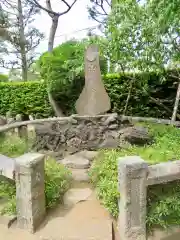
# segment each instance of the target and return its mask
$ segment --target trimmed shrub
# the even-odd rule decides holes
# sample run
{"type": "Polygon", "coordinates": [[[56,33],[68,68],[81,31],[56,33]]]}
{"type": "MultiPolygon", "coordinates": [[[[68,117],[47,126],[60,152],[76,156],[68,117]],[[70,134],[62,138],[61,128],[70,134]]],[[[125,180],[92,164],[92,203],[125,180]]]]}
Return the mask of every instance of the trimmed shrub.
{"type": "MultiPolygon", "coordinates": [[[[118,208],[118,201],[119,197],[118,188],[118,180],[117,176],[118,172],[117,167],[117,159],[122,156],[139,155],[150,164],[155,164],[172,160],[180,159],[179,140],[180,142],[180,130],[170,126],[152,125],[147,125],[155,138],[155,143],[149,146],[141,147],[133,146],[127,149],[123,150],[108,150],[102,151],[100,155],[93,164],[90,173],[91,180],[95,187],[97,191],[97,195],[104,205],[109,211],[113,217],[117,218],[119,209],[118,208]]],[[[177,181],[166,184],[155,185],[148,187],[147,217],[146,221],[148,230],[151,230],[156,227],[166,228],[172,225],[180,225],[180,181],[177,181]]]]}
{"type": "MultiPolygon", "coordinates": [[[[154,73],[150,74],[136,74],[132,89],[131,95],[127,110],[126,115],[145,116],[160,118],[170,118],[172,114],[174,101],[176,96],[177,84],[172,77],[162,81],[162,77],[154,73]],[[161,106],[164,105],[169,108],[169,112],[161,106]],[[160,104],[155,103],[152,98],[156,99],[160,104]]],[[[48,100],[46,83],[42,81],[37,82],[0,83],[0,114],[5,114],[8,110],[15,114],[14,115],[19,113],[35,115],[40,115],[37,117],[45,117],[52,116],[53,112],[48,100]]],[[[59,69],[59,61],[57,56],[58,65],[55,58],[49,65],[52,74],[48,75],[57,80],[56,83],[52,89],[54,97],[61,107],[64,113],[68,115],[75,113],[75,103],[79,96],[83,88],[84,82],[84,78],[79,75],[69,81],[62,71],[61,76],[60,75],[61,69],[59,69]],[[64,81],[60,80],[64,77],[64,81]]],[[[128,74],[125,75],[121,74],[110,74],[103,76],[104,83],[111,100],[111,104],[112,106],[110,112],[115,112],[122,114],[125,106],[132,75],[128,74]]]]}
{"type": "Polygon", "coordinates": [[[41,81],[37,82],[32,81],[34,82],[18,82],[0,83],[0,114],[4,115],[9,111],[14,115],[19,114],[30,115],[30,114],[34,116],[38,114],[43,117],[47,117],[51,115],[52,115],[52,110],[49,104],[46,90],[46,86],[44,82],[41,81]]]}

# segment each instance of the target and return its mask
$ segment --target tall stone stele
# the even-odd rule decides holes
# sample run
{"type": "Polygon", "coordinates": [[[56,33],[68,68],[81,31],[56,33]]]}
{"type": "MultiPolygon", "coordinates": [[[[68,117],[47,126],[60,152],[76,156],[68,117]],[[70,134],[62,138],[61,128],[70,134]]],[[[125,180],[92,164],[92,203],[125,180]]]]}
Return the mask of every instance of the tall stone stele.
{"type": "Polygon", "coordinates": [[[102,81],[100,68],[98,46],[93,44],[87,48],[87,49],[85,53],[85,85],[76,103],[76,110],[79,115],[85,115],[92,116],[105,113],[111,108],[110,99],[105,89],[104,85],[102,81]]]}

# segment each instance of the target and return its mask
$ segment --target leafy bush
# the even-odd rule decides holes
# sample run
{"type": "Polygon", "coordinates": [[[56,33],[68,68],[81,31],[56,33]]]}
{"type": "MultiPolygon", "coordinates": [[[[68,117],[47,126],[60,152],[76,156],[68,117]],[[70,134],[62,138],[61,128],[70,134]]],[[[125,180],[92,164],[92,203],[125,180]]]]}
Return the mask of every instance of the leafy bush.
{"type": "MultiPolygon", "coordinates": [[[[84,53],[85,49],[90,42],[87,40],[78,41],[74,40],[70,40],[60,45],[53,49],[52,53],[44,53],[40,58],[38,62],[40,66],[41,72],[41,76],[47,83],[49,90],[52,94],[54,99],[58,102],[62,109],[67,115],[75,111],[74,106],[75,102],[79,96],[79,95],[82,90],[84,83],[84,53]]],[[[107,61],[100,55],[100,64],[102,73],[107,73],[107,61]]]]}
{"type": "MultiPolygon", "coordinates": [[[[119,157],[133,155],[138,155],[148,162],[148,164],[153,164],[180,159],[179,140],[180,142],[180,129],[177,129],[171,126],[155,125],[147,125],[155,138],[155,143],[149,146],[141,147],[133,146],[127,149],[123,150],[108,150],[102,151],[100,155],[94,163],[90,172],[91,179],[93,183],[96,188],[98,197],[100,198],[107,209],[109,210],[113,217],[118,217],[118,202],[119,196],[118,189],[117,166],[117,160],[119,157]]],[[[148,230],[158,226],[164,228],[174,224],[180,225],[180,212],[179,208],[180,204],[180,181],[175,182],[161,185],[155,185],[148,188],[147,224],[148,230]]]]}
{"type": "MultiPolygon", "coordinates": [[[[56,206],[61,201],[64,194],[68,189],[70,187],[71,181],[71,175],[70,171],[63,166],[58,163],[53,159],[48,158],[45,162],[45,188],[46,204],[46,208],[52,208],[56,206]]],[[[16,214],[16,193],[15,184],[13,181],[9,181],[5,178],[1,176],[0,181],[0,198],[4,198],[7,199],[7,203],[1,211],[1,214],[16,214]]],[[[7,154],[11,157],[16,157],[22,154],[28,150],[28,147],[25,142],[24,142],[20,139],[12,137],[10,137],[3,142],[5,143],[1,142],[1,144],[0,153],[5,154],[10,150],[9,154],[7,154]],[[18,149],[20,148],[21,150],[18,149]]]]}
{"type": "Polygon", "coordinates": [[[18,114],[33,115],[39,114],[43,117],[47,117],[52,114],[52,111],[50,105],[49,107],[48,97],[46,91],[46,86],[44,82],[41,81],[37,82],[18,82],[0,83],[0,114],[6,115],[6,112],[11,111],[14,115],[18,114]]]}

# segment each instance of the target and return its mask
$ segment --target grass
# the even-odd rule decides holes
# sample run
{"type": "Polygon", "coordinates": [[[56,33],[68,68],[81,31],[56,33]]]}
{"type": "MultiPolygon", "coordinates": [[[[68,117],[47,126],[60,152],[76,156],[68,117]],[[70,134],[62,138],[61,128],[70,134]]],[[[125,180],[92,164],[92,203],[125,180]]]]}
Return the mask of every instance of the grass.
{"type": "MultiPolygon", "coordinates": [[[[72,178],[71,176],[71,172],[62,165],[58,163],[53,158],[48,158],[45,162],[45,187],[46,207],[47,209],[55,207],[58,203],[62,201],[62,198],[64,194],[68,189],[70,187],[72,178]]],[[[17,157],[29,151],[31,144],[27,143],[24,139],[21,139],[16,136],[12,136],[6,137],[3,135],[1,135],[0,140],[0,153],[10,157],[17,157]]],[[[13,181],[9,181],[5,178],[1,176],[0,179],[0,199],[2,198],[7,199],[7,204],[1,209],[0,214],[7,214],[9,215],[16,214],[16,193],[15,184],[13,181]]]]}
{"type": "Polygon", "coordinates": [[[17,136],[16,135],[12,136],[8,136],[0,135],[0,153],[7,156],[12,157],[17,157],[21,155],[30,150],[30,142],[27,143],[24,139],[21,139],[17,136]]]}
{"type": "MultiPolygon", "coordinates": [[[[117,170],[117,159],[123,156],[138,155],[144,159],[148,164],[158,164],[156,163],[171,161],[180,159],[180,130],[172,126],[168,126],[157,124],[140,124],[148,127],[149,131],[154,137],[154,141],[152,145],[141,146],[141,147],[136,146],[132,146],[127,149],[121,150],[109,150],[101,151],[101,153],[94,163],[90,173],[91,179],[93,183],[96,188],[97,194],[99,198],[115,219],[118,215],[118,200],[120,196],[118,191],[117,170]]],[[[172,225],[180,225],[180,185],[179,180],[175,182],[171,183],[152,186],[148,188],[147,225],[148,231],[156,227],[161,227],[166,228],[172,225]]]]}
{"type": "MultiPolygon", "coordinates": [[[[146,124],[150,132],[154,136],[154,141],[152,145],[147,145],[143,147],[132,146],[127,149],[121,150],[109,150],[101,151],[101,153],[94,163],[90,173],[91,179],[96,188],[98,196],[106,207],[114,217],[118,217],[118,201],[119,197],[117,177],[117,161],[118,157],[132,155],[139,155],[150,164],[155,164],[157,163],[171,161],[180,159],[180,129],[171,126],[167,126],[156,124],[146,124]]],[[[167,228],[171,225],[180,225],[180,182],[178,181],[167,184],[148,187],[147,223],[148,231],[158,226],[159,227],[167,228]]],[[[58,164],[52,159],[46,162],[46,204],[47,208],[54,207],[61,200],[64,193],[70,185],[70,173],[62,166],[58,164]]],[[[16,137],[5,138],[1,135],[0,144],[0,153],[7,155],[10,157],[16,157],[30,150],[26,142],[16,137]]],[[[1,180],[0,183],[0,197],[5,197],[9,199],[8,204],[5,208],[3,213],[13,213],[16,211],[15,198],[15,186],[7,181],[1,180]]]]}

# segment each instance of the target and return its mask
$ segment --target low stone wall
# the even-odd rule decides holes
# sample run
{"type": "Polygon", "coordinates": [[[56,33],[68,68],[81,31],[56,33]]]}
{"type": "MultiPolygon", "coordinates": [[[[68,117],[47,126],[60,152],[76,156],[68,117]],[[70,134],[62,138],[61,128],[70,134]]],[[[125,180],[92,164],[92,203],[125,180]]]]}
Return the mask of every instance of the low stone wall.
{"type": "Polygon", "coordinates": [[[93,117],[73,115],[71,118],[60,121],[52,122],[48,122],[35,125],[36,139],[34,146],[38,151],[43,149],[62,153],[63,154],[66,152],[70,153],[74,153],[78,151],[86,149],[89,150],[96,150],[100,148],[117,148],[120,144],[120,138],[121,130],[126,127],[131,125],[129,121],[124,121],[119,118],[117,114],[109,114],[105,115],[98,115],[93,117]]]}
{"type": "Polygon", "coordinates": [[[45,199],[45,194],[44,171],[44,155],[37,153],[27,153],[15,159],[9,158],[0,154],[0,175],[15,181],[16,185],[16,198],[17,220],[17,226],[21,228],[25,229],[32,233],[37,229],[44,219],[46,214],[45,199]]]}
{"type": "MultiPolygon", "coordinates": [[[[172,162],[162,163],[150,166],[142,159],[137,156],[127,156],[119,159],[118,163],[119,185],[119,189],[121,196],[119,203],[119,207],[118,230],[121,240],[130,240],[134,239],[138,240],[157,239],[162,239],[161,237],[157,238],[152,236],[148,238],[146,231],[146,220],[147,188],[150,185],[165,183],[180,179],[180,161],[176,161],[172,162]]],[[[158,236],[164,236],[166,235],[158,232],[158,236]]],[[[177,231],[177,229],[174,230],[177,231]]]]}

